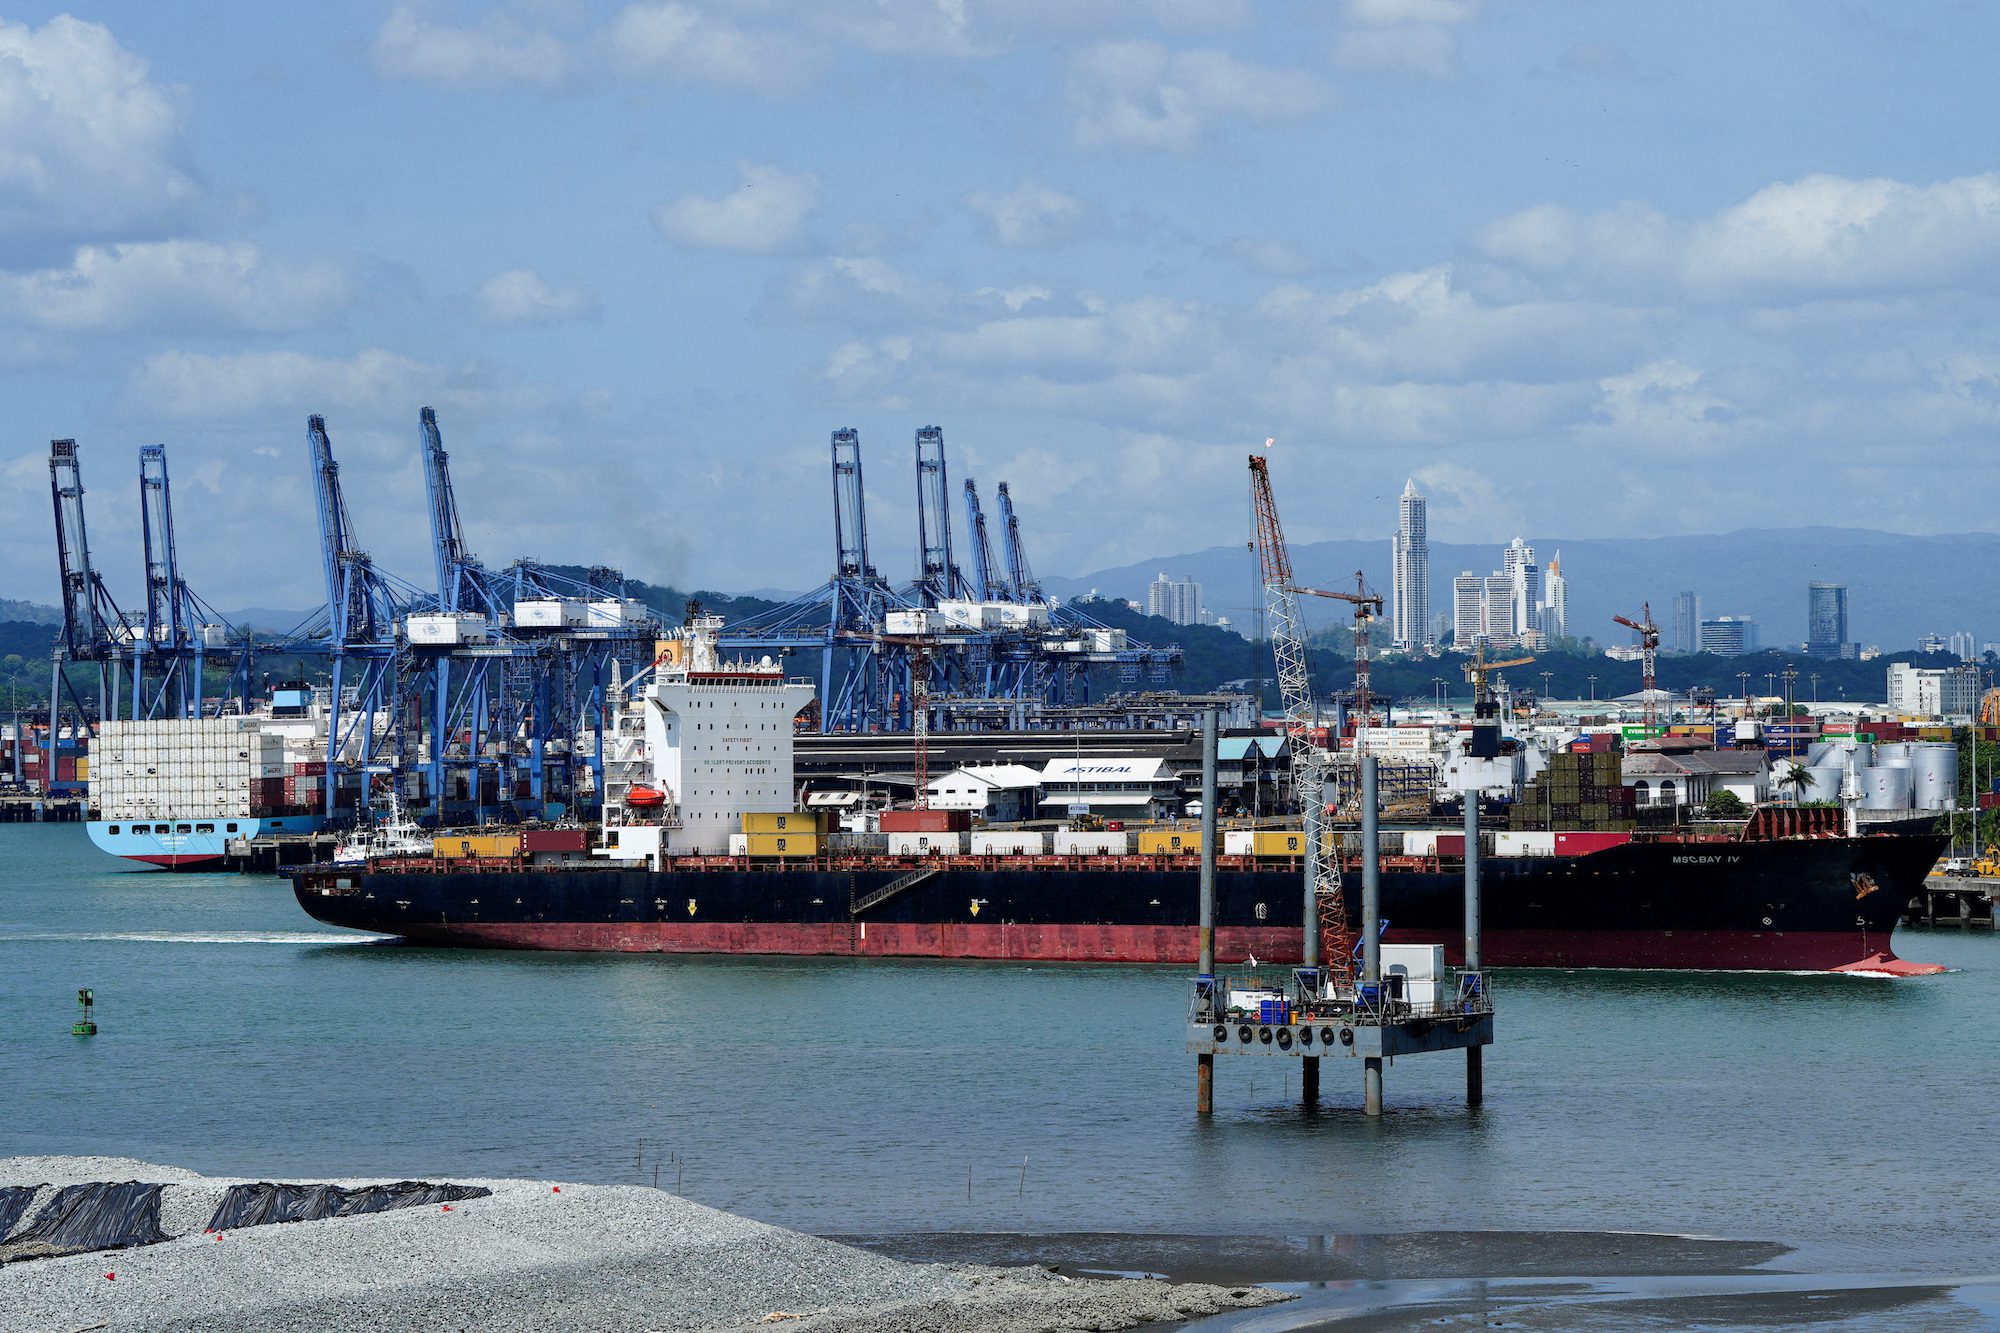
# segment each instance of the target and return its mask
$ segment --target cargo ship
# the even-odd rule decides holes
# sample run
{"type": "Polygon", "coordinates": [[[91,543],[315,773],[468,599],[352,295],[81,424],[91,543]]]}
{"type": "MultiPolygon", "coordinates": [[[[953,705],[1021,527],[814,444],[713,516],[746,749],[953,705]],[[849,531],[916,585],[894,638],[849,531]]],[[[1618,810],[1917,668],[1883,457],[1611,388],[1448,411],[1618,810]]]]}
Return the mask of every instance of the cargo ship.
{"type": "MultiPolygon", "coordinates": [[[[721,661],[714,618],[695,618],[681,636],[664,640],[650,679],[613,689],[605,754],[605,825],[593,843],[581,829],[440,835],[427,856],[407,854],[290,869],[299,904],[319,921],[427,945],[555,950],[942,958],[1040,962],[1194,964],[1198,950],[1199,834],[1190,832],[968,830],[961,811],[885,811],[876,833],[834,833],[823,814],[798,812],[792,782],[793,720],[814,692],[770,662],[721,661]]],[[[1905,903],[1944,845],[1941,835],[1854,832],[1835,810],[1765,809],[1732,835],[1581,830],[1483,836],[1484,961],[1491,966],[1859,971],[1906,974],[1940,970],[1896,958],[1890,940],[1905,903]]],[[[1297,832],[1238,830],[1226,835],[1216,870],[1218,958],[1284,963],[1301,957],[1305,860],[1297,832]]],[[[1381,864],[1387,941],[1455,945],[1462,936],[1463,832],[1416,827],[1390,831],[1381,864]]]]}
{"type": "Polygon", "coordinates": [[[216,718],[108,721],[99,724],[88,782],[88,834],[97,848],[127,860],[163,869],[197,869],[221,862],[231,843],[279,833],[304,834],[322,829],[327,821],[319,802],[324,761],[296,759],[297,734],[308,733],[319,723],[241,714],[216,718]]]}

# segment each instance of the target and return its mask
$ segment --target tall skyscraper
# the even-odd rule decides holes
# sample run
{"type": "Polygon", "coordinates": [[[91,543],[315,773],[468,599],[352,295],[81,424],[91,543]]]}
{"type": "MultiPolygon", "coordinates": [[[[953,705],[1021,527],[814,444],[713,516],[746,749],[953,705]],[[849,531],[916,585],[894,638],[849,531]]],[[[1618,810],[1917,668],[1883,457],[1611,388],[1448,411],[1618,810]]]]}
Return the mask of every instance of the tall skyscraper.
{"type": "Polygon", "coordinates": [[[1412,653],[1430,645],[1429,557],[1427,537],[1427,502],[1410,479],[1400,499],[1398,528],[1392,543],[1392,638],[1397,649],[1412,653]]]}
{"type": "Polygon", "coordinates": [[[1162,617],[1183,625],[1202,623],[1203,616],[1202,587],[1198,582],[1191,580],[1174,580],[1162,571],[1148,587],[1148,615],[1162,617]]]}
{"type": "Polygon", "coordinates": [[[1690,654],[1700,651],[1699,633],[1701,622],[1699,596],[1691,591],[1683,591],[1675,595],[1673,616],[1674,634],[1671,650],[1677,653],[1690,654]]]}
{"type": "Polygon", "coordinates": [[[1525,636],[1540,630],[1540,616],[1543,600],[1542,576],[1533,548],[1528,546],[1521,537],[1515,537],[1505,551],[1503,559],[1503,571],[1510,581],[1511,606],[1509,616],[1514,636],[1525,636]]]}
{"type": "Polygon", "coordinates": [[[1487,637],[1485,588],[1487,580],[1467,569],[1453,579],[1453,597],[1452,630],[1454,647],[1461,652],[1470,650],[1476,642],[1487,637]]]}
{"type": "Polygon", "coordinates": [[[1807,654],[1824,658],[1850,658],[1858,656],[1858,646],[1849,641],[1848,592],[1846,585],[1826,582],[1810,582],[1808,591],[1807,654]]]}
{"type": "Polygon", "coordinates": [[[1552,639],[1567,637],[1567,589],[1566,580],[1562,572],[1560,550],[1551,559],[1547,568],[1542,626],[1544,632],[1552,639]]]}
{"type": "Polygon", "coordinates": [[[1488,575],[1484,580],[1484,632],[1489,641],[1496,643],[1512,643],[1522,631],[1522,627],[1515,621],[1516,597],[1516,581],[1513,575],[1504,571],[1488,575]]]}

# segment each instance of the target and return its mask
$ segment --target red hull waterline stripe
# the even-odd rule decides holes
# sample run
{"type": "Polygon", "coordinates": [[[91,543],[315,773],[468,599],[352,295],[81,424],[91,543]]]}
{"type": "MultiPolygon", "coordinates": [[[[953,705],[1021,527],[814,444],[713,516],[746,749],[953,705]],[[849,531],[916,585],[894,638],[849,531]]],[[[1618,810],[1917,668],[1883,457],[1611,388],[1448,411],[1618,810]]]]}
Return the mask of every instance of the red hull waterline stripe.
{"type": "Polygon", "coordinates": [[[128,855],[123,858],[166,868],[180,868],[222,861],[223,857],[219,854],[190,855],[155,854],[153,855],[128,855]]]}
{"type": "MultiPolygon", "coordinates": [[[[413,942],[482,947],[595,952],[647,952],[737,955],[904,957],[1090,963],[1195,964],[1198,932],[1188,927],[1121,925],[976,923],[539,923],[467,923],[406,929],[413,942]]],[[[1536,931],[1488,931],[1481,942],[1485,965],[1498,967],[1862,971],[1917,975],[1945,969],[1898,960],[1881,939],[1867,940],[1858,932],[1604,931],[1536,931]]],[[[1218,962],[1297,963],[1303,940],[1296,928],[1218,928],[1216,946],[1218,962]]],[[[1461,939],[1391,929],[1388,942],[1443,944],[1452,963],[1462,962],[1461,939]]]]}

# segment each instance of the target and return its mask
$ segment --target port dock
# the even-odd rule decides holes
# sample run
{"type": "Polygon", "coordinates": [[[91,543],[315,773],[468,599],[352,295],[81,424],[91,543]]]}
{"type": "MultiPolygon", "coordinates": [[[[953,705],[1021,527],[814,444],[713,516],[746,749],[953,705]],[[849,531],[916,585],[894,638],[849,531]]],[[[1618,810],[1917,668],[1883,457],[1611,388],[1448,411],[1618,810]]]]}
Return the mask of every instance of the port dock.
{"type": "Polygon", "coordinates": [[[1973,930],[2000,931],[2000,912],[1996,912],[1995,892],[2000,892],[2000,880],[1954,875],[1935,875],[1926,879],[1906,910],[1904,920],[1908,925],[1973,930]]]}
{"type": "MultiPolygon", "coordinates": [[[[1465,967],[1445,968],[1442,946],[1390,946],[1386,973],[1380,909],[1379,800],[1377,764],[1372,755],[1361,760],[1363,892],[1359,957],[1321,966],[1319,930],[1319,885],[1312,871],[1317,849],[1307,849],[1304,956],[1300,965],[1287,971],[1251,966],[1219,972],[1214,957],[1214,717],[1204,722],[1204,779],[1200,965],[1188,999],[1186,1050],[1197,1056],[1197,1111],[1212,1114],[1214,1061],[1217,1054],[1300,1060],[1302,1101],[1318,1105],[1322,1058],[1360,1059],[1363,1067],[1365,1113],[1379,1117],[1384,1106],[1384,1062],[1396,1056],[1455,1050],[1466,1051],[1466,1103],[1474,1108],[1483,1102],[1483,1049],[1494,1041],[1494,1010],[1489,980],[1481,967],[1477,800],[1466,801],[1465,967]]],[[[1325,836],[1318,820],[1308,817],[1308,842],[1325,836]]]]}

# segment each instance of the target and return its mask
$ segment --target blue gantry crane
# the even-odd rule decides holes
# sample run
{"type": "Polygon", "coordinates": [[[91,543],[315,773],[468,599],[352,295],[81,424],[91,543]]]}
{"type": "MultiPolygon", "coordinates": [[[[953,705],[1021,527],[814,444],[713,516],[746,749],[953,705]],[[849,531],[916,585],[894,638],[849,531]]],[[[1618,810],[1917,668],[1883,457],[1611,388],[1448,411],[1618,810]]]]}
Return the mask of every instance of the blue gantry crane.
{"type": "Polygon", "coordinates": [[[868,554],[858,432],[846,427],[832,434],[836,571],[827,584],[797,600],[729,627],[723,638],[728,647],[820,652],[820,725],[823,731],[899,730],[912,725],[909,641],[925,640],[930,703],[942,716],[964,700],[1061,704],[1087,701],[1092,668],[1111,667],[1126,681],[1165,679],[1180,657],[1179,648],[1138,645],[1076,608],[1055,605],[1046,598],[1029,565],[1008,486],[999,485],[1005,565],[996,560],[988,521],[979,503],[976,482],[968,479],[962,489],[971,577],[958,565],[949,512],[948,470],[942,429],[929,425],[916,432],[917,566],[911,584],[895,589],[878,573],[868,554]]]}
{"type": "Polygon", "coordinates": [[[191,589],[181,573],[175,534],[166,447],[155,443],[140,447],[141,528],[145,570],[145,607],[143,621],[132,636],[131,719],[165,717],[196,718],[203,715],[205,671],[209,649],[232,653],[232,673],[224,692],[236,694],[241,707],[248,709],[256,654],[252,635],[238,630],[191,589]],[[157,681],[148,684],[147,664],[157,667],[157,681]]]}
{"type": "Polygon", "coordinates": [[[131,627],[93,564],[87,532],[77,442],[73,439],[51,440],[49,465],[60,575],[63,622],[62,642],[53,663],[49,711],[50,740],[53,745],[61,724],[60,695],[68,692],[81,728],[87,729],[92,711],[76,691],[66,669],[67,663],[93,663],[97,666],[98,716],[115,716],[118,662],[131,627]]]}

